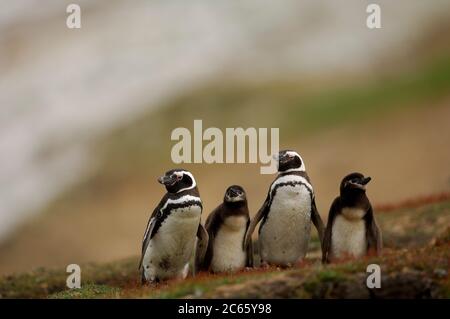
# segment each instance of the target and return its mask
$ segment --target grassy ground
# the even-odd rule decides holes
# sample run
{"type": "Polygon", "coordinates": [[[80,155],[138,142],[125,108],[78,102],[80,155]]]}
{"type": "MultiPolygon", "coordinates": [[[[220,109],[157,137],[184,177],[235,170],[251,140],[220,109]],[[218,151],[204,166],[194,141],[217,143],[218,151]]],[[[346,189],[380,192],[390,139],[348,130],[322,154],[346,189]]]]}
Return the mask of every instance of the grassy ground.
{"type": "Polygon", "coordinates": [[[322,266],[319,261],[318,245],[313,245],[307,259],[301,264],[289,270],[283,270],[275,268],[250,270],[235,274],[217,275],[201,273],[196,277],[182,281],[176,280],[161,284],[157,287],[141,286],[138,280],[137,257],[106,264],[82,264],[82,289],[70,290],[65,287],[66,274],[63,269],[48,270],[43,268],[27,273],[0,278],[0,297],[5,298],[352,298],[366,298],[373,297],[386,298],[401,297],[408,298],[419,297],[424,298],[431,297],[450,298],[450,282],[448,274],[450,257],[450,199],[434,203],[429,203],[413,208],[397,208],[384,212],[378,211],[378,220],[384,235],[385,250],[382,257],[370,257],[360,260],[346,260],[334,265],[322,266]],[[382,271],[382,289],[368,290],[365,285],[366,267],[372,263],[380,264],[382,271]]]}

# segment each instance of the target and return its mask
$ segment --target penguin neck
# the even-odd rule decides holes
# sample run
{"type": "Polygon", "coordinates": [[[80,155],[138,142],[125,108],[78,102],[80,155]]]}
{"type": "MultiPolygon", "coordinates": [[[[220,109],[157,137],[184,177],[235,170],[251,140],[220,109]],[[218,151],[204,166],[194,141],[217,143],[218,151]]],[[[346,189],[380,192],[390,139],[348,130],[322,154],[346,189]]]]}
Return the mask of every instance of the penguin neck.
{"type": "Polygon", "coordinates": [[[296,170],[292,171],[288,171],[280,172],[279,173],[277,177],[278,178],[289,175],[293,175],[300,176],[304,178],[310,183],[310,180],[308,174],[303,170],[296,170]]]}
{"type": "Polygon", "coordinates": [[[302,173],[306,173],[305,169],[302,167],[296,167],[298,168],[293,168],[287,169],[283,171],[279,171],[279,175],[285,174],[302,173]]]}
{"type": "Polygon", "coordinates": [[[246,201],[238,201],[236,202],[224,201],[224,205],[227,207],[231,209],[238,209],[245,208],[247,205],[246,201]]]}
{"type": "Polygon", "coordinates": [[[170,197],[181,197],[187,195],[198,197],[200,196],[199,193],[198,189],[195,185],[194,187],[192,187],[177,191],[178,192],[170,192],[168,193],[170,197]]]}
{"type": "Polygon", "coordinates": [[[346,190],[342,191],[340,195],[342,204],[343,204],[343,207],[363,207],[367,206],[368,200],[365,190],[357,189],[349,189],[351,190],[346,190]]]}

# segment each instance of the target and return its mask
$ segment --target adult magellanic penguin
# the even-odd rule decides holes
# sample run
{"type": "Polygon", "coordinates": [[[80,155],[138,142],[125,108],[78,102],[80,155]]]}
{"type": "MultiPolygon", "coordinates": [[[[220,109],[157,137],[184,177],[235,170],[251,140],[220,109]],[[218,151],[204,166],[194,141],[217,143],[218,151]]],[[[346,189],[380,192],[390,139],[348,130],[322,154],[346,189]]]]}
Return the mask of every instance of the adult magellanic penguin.
{"type": "Polygon", "coordinates": [[[253,265],[253,255],[252,242],[244,249],[244,241],[246,232],[250,222],[249,212],[247,202],[246,194],[243,188],[237,185],[232,185],[226,190],[222,204],[212,211],[208,217],[205,226],[209,236],[208,248],[201,269],[208,270],[214,272],[234,272],[253,265]]]}
{"type": "Polygon", "coordinates": [[[202,210],[202,203],[194,177],[190,172],[180,169],[167,171],[158,181],[166,187],[167,192],[153,212],[147,225],[143,240],[141,260],[139,266],[142,282],[156,282],[173,278],[185,278],[189,270],[189,262],[195,250],[197,259],[202,260],[206,251],[208,236],[200,221],[202,210]]]}
{"type": "Polygon", "coordinates": [[[381,253],[382,243],[381,232],[376,222],[371,204],[366,195],[366,185],[372,179],[359,173],[353,173],[345,176],[340,185],[340,195],[333,202],[330,208],[323,244],[323,256],[322,261],[325,263],[338,259],[350,257],[361,257],[372,251],[377,254],[381,253]]]}
{"type": "Polygon", "coordinates": [[[270,187],[265,202],[252,221],[246,236],[246,245],[250,243],[252,234],[258,222],[262,220],[259,230],[259,250],[262,263],[272,264],[282,266],[289,266],[304,258],[307,252],[310,236],[311,222],[316,226],[321,243],[323,234],[323,223],[316,207],[314,192],[305,168],[305,163],[297,152],[290,150],[279,151],[278,160],[278,170],[279,174],[270,187]]]}

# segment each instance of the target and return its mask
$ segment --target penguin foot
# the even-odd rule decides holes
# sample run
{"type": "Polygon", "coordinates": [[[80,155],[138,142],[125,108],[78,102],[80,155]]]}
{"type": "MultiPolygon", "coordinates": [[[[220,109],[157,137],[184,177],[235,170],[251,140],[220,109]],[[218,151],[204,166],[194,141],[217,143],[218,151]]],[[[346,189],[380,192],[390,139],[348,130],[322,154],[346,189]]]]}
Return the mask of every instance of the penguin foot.
{"type": "Polygon", "coordinates": [[[148,280],[142,279],[141,282],[142,285],[150,287],[155,288],[159,286],[161,281],[160,280],[159,278],[155,278],[155,279],[148,280]]]}

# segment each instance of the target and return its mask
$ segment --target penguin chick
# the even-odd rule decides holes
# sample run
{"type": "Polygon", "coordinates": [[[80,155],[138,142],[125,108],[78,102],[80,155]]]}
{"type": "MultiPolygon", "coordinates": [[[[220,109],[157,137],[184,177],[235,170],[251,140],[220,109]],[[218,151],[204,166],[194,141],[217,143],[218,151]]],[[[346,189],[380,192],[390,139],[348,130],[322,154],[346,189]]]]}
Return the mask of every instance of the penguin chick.
{"type": "Polygon", "coordinates": [[[212,211],[208,217],[205,226],[209,236],[208,246],[204,261],[201,268],[215,273],[222,272],[234,272],[253,265],[253,252],[251,243],[244,249],[244,243],[245,235],[250,222],[249,212],[247,202],[246,194],[243,188],[237,185],[232,185],[226,190],[222,204],[212,211]]]}
{"type": "Polygon", "coordinates": [[[366,194],[366,185],[370,182],[371,178],[367,177],[360,173],[352,173],[344,177],[340,185],[340,195],[333,202],[330,208],[322,249],[323,253],[322,261],[325,263],[335,260],[349,257],[358,258],[372,252],[380,254],[382,247],[382,243],[381,232],[376,222],[371,204],[366,194]]]}

